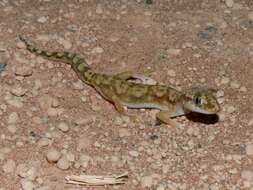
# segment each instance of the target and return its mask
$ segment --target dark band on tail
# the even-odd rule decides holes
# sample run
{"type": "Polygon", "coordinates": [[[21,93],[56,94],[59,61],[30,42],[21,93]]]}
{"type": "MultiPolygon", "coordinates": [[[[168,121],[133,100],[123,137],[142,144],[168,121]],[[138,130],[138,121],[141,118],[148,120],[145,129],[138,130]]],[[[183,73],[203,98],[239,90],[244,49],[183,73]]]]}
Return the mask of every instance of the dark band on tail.
{"type": "Polygon", "coordinates": [[[27,50],[36,55],[42,56],[50,60],[61,61],[71,65],[73,69],[77,71],[77,68],[80,67],[81,64],[82,66],[83,71],[87,70],[91,69],[90,68],[84,59],[79,55],[75,53],[65,52],[48,52],[40,49],[31,44],[31,43],[22,36],[19,36],[19,39],[23,42],[25,43],[27,50]]]}

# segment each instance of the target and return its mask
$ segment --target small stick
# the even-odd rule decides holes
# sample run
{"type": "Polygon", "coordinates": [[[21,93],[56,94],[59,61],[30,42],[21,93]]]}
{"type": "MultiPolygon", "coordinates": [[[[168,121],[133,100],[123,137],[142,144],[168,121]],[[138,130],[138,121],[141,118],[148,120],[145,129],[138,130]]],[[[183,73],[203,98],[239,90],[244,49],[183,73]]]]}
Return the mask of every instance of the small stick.
{"type": "Polygon", "coordinates": [[[76,175],[66,176],[65,179],[66,179],[68,184],[88,185],[94,185],[92,186],[99,185],[109,185],[122,184],[126,183],[128,177],[128,173],[126,171],[125,173],[115,176],[116,175],[109,176],[105,176],[87,175],[82,175],[78,176],[76,175]]]}

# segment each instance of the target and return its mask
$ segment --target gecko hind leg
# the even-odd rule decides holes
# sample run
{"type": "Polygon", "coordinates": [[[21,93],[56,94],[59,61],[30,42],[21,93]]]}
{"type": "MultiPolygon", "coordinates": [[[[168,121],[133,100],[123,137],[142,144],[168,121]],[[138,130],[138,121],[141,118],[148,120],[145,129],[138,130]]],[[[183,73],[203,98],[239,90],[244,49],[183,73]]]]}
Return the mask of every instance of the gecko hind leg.
{"type": "Polygon", "coordinates": [[[103,88],[101,89],[97,89],[104,98],[112,103],[117,111],[122,115],[128,116],[133,122],[139,122],[138,116],[134,115],[127,113],[126,112],[123,105],[122,104],[119,99],[110,89],[103,88]]]}
{"type": "Polygon", "coordinates": [[[124,71],[126,72],[122,72],[115,75],[114,77],[124,80],[134,79],[135,80],[139,80],[144,84],[154,85],[158,83],[153,79],[150,77],[145,76],[145,75],[134,73],[130,71],[124,71]]]}

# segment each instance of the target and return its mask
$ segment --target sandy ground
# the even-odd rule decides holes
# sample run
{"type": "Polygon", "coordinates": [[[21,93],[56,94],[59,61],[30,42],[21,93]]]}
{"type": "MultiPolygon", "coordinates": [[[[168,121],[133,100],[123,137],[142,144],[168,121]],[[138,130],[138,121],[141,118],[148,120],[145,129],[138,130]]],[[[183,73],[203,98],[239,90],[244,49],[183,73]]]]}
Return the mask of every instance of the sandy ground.
{"type": "Polygon", "coordinates": [[[1,0],[0,5],[0,158],[0,190],[63,190],[88,190],[117,189],[142,190],[146,189],[159,190],[248,190],[253,189],[253,82],[253,0],[155,0],[151,1],[139,0],[64,0],[60,1],[40,0],[36,1],[28,0],[1,0]],[[48,50],[63,50],[83,54],[92,68],[97,71],[111,74],[129,70],[141,73],[148,71],[154,71],[149,75],[160,83],[171,85],[179,89],[186,89],[193,86],[201,86],[219,89],[218,95],[222,110],[218,115],[220,119],[197,116],[189,118],[184,116],[176,119],[182,125],[177,128],[171,128],[163,124],[158,125],[155,120],[155,110],[131,110],[127,112],[138,115],[140,121],[135,123],[126,116],[119,115],[112,105],[99,96],[94,89],[80,82],[68,65],[48,61],[30,54],[17,37],[20,33],[42,48],[48,50]],[[82,174],[99,175],[120,174],[128,171],[129,178],[126,184],[114,186],[86,187],[66,184],[64,177],[71,174],[82,174]]]}

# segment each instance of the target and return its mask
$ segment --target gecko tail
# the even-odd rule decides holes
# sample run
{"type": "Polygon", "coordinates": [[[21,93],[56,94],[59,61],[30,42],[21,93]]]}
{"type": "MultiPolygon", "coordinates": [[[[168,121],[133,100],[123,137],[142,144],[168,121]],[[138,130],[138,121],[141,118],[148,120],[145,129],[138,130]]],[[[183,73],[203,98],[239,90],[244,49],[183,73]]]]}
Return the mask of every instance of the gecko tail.
{"type": "Polygon", "coordinates": [[[57,52],[55,51],[51,52],[45,51],[37,47],[30,42],[24,37],[21,35],[19,35],[19,39],[25,44],[27,50],[36,55],[41,56],[49,60],[63,62],[71,65],[74,69],[78,67],[79,65],[83,65],[83,66],[85,69],[86,70],[90,69],[90,67],[82,56],[75,53],[65,52],[57,52]]]}

